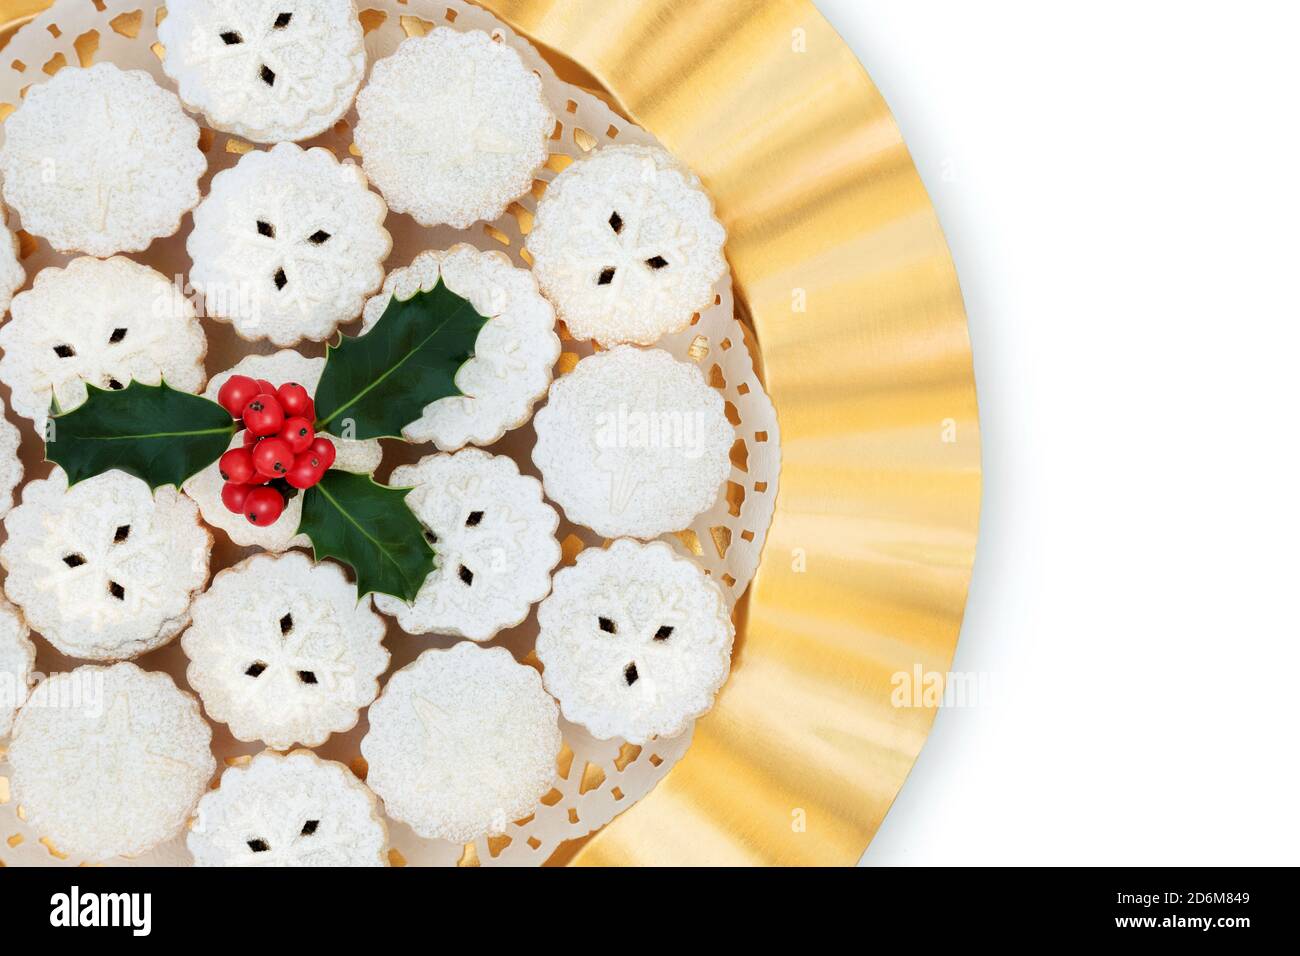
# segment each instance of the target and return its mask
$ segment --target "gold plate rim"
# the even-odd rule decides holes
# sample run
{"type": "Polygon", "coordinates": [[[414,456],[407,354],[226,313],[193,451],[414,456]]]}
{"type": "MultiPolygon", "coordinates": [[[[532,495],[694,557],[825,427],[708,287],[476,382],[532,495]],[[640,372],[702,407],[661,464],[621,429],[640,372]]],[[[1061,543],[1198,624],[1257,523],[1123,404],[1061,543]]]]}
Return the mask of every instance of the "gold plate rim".
{"type": "MultiPolygon", "coordinates": [[[[850,864],[862,855],[916,759],[936,713],[933,706],[893,706],[896,674],[948,674],[959,631],[975,553],[981,486],[979,422],[967,321],[953,263],[932,205],[890,112],[863,67],[809,0],[635,0],[482,0],[482,5],[542,47],[566,78],[605,93],[616,108],[651,131],[705,180],[730,235],[728,250],[740,308],[761,345],[761,362],[782,426],[783,468],[777,510],[758,575],[740,609],[733,675],[713,711],[698,723],[692,748],[655,790],[600,831],[560,848],[552,864],[850,864]]],[[[0,39],[50,5],[50,0],[0,0],[0,39]]]]}

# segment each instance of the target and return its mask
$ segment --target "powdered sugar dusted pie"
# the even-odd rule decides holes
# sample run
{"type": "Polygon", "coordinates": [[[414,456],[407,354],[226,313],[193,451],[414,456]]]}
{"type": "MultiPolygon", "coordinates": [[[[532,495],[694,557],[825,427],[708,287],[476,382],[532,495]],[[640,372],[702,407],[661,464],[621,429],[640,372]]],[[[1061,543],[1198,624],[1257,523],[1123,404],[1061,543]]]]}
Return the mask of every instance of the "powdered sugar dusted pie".
{"type": "Polygon", "coordinates": [[[549,593],[551,569],[560,561],[561,549],[555,537],[559,516],[542,498],[542,487],[535,478],[520,475],[514,460],[468,448],[453,455],[441,454],[424,458],[417,464],[395,468],[389,480],[390,486],[414,488],[405,501],[424,526],[437,554],[437,567],[425,581],[412,605],[390,595],[376,594],[378,609],[395,617],[409,633],[448,633],[483,642],[526,619],[531,605],[549,593]]]}
{"type": "Polygon", "coordinates": [[[7,226],[7,212],[0,206],[0,316],[8,311],[13,295],[25,282],[26,272],[21,262],[19,244],[15,235],[7,226]]]}
{"type": "MultiPolygon", "coordinates": [[[[233,542],[242,546],[256,546],[268,551],[282,551],[292,547],[311,547],[310,537],[297,533],[302,511],[302,494],[289,499],[280,518],[272,524],[261,526],[252,525],[243,515],[230,512],[220,499],[223,481],[215,461],[186,482],[183,490],[198,503],[205,522],[224,530],[233,542]]],[[[270,355],[253,355],[245,358],[232,368],[213,377],[203,395],[215,401],[221,387],[233,375],[238,374],[269,381],[277,385],[293,382],[303,385],[313,396],[327,361],[323,357],[309,358],[291,350],[282,350],[270,355]]],[[[377,440],[355,441],[324,434],[336,445],[337,457],[333,468],[367,475],[377,469],[382,457],[382,450],[377,440]]],[[[232,437],[231,448],[243,443],[242,434],[232,437]]]]}
{"type": "Polygon", "coordinates": [[[44,434],[52,399],[63,413],[81,405],[87,398],[87,383],[106,389],[124,388],[132,379],[155,386],[162,380],[177,390],[197,392],[204,388],[206,339],[192,303],[161,273],[119,255],[105,261],[81,256],[63,268],[51,267],[38,272],[31,289],[14,297],[11,320],[0,329],[0,379],[11,387],[14,411],[33,421],[39,434],[44,434]]]}
{"type": "Polygon", "coordinates": [[[687,527],[695,516],[712,506],[730,469],[729,452],[736,436],[725,416],[723,397],[708,385],[697,366],[679,361],[663,350],[622,346],[581,359],[572,372],[553,383],[547,404],[534,418],[537,439],[532,458],[541,471],[547,495],[561,506],[568,517],[606,537],[630,536],[648,538],[687,527]]]}
{"type": "Polygon", "coordinates": [[[162,88],[144,71],[123,71],[106,61],[85,69],[67,68],[29,89],[19,108],[5,121],[5,139],[0,151],[5,200],[19,212],[25,230],[46,239],[59,253],[84,252],[99,257],[143,250],[155,239],[176,233],[182,217],[199,202],[198,181],[207,163],[198,147],[199,127],[183,111],[176,95],[162,88]]]}
{"type": "Polygon", "coordinates": [[[390,272],[380,293],[365,303],[363,333],[379,321],[394,296],[403,301],[420,291],[431,291],[439,279],[454,293],[468,299],[479,314],[489,319],[477,338],[473,355],[459,369],[454,380],[461,394],[437,400],[426,407],[421,418],[403,428],[403,436],[414,442],[432,441],[440,450],[453,451],[468,444],[490,445],[510,430],[524,424],[552,381],[552,370],[561,350],[553,309],[540,293],[530,272],[514,267],[507,256],[497,251],[483,252],[465,243],[446,251],[421,252],[409,266],[390,272]]]}
{"type": "Polygon", "coordinates": [[[29,823],[61,852],[90,861],[143,853],[181,833],[215,771],[210,728],[200,715],[197,699],[179,689],[165,673],[147,672],[128,662],[106,667],[85,666],[51,676],[39,685],[17,718],[9,753],[14,794],[26,811],[29,823]]]}
{"type": "Polygon", "coordinates": [[[281,751],[298,744],[313,746],[356,725],[361,708],[368,706],[379,693],[378,678],[388,666],[389,654],[381,644],[386,630],[383,619],[372,610],[369,598],[359,601],[356,587],[335,563],[314,564],[302,551],[282,555],[259,554],[217,574],[208,590],[194,601],[192,625],[182,637],[182,646],[190,661],[186,676],[212,719],[228,724],[234,737],[246,741],[260,740],[281,751]]]}
{"type": "Polygon", "coordinates": [[[7,737],[10,733],[15,715],[26,699],[32,679],[35,662],[35,647],[29,637],[29,629],[20,611],[0,595],[0,739],[7,737]]]}
{"type": "Polygon", "coordinates": [[[540,286],[576,339],[594,339],[606,347],[621,343],[652,344],[663,335],[687,328],[693,315],[714,304],[715,284],[727,271],[722,249],[726,235],[698,178],[662,149],[637,145],[608,146],[572,164],[551,182],[539,203],[526,245],[534,260],[534,271],[540,286]]]}
{"type": "Polygon", "coordinates": [[[539,633],[536,646],[546,689],[558,699],[565,717],[588,728],[597,738],[622,738],[639,745],[656,736],[673,736],[685,730],[688,721],[708,711],[729,672],[734,629],[723,593],[692,561],[676,556],[664,542],[640,543],[622,538],[606,549],[588,548],[579,554],[574,565],[555,574],[553,593],[539,606],[539,633]]]}
{"type": "Polygon", "coordinates": [[[510,822],[528,815],[554,784],[561,742],[557,709],[534,669],[516,662],[507,649],[462,642],[447,650],[429,650],[391,677],[381,697],[369,710],[370,729],[360,746],[369,767],[368,784],[381,797],[388,815],[411,826],[419,836],[465,842],[482,835],[503,833],[510,822]]]}
{"type": "Polygon", "coordinates": [[[6,408],[3,399],[0,399],[0,518],[4,517],[13,506],[13,494],[16,487],[21,483],[23,476],[23,467],[19,453],[21,440],[20,432],[5,418],[6,408]]]}
{"type": "Polygon", "coordinates": [[[317,135],[332,126],[348,110],[364,75],[366,62],[363,32],[352,0],[171,0],[157,34],[165,49],[162,68],[177,85],[180,97],[189,109],[203,113],[212,127],[258,142],[296,141],[317,135]]]}
{"type": "Polygon", "coordinates": [[[191,600],[207,581],[212,537],[199,521],[195,504],[170,486],[152,492],[142,480],[118,471],[108,471],[69,488],[66,474],[57,466],[48,478],[27,483],[20,503],[4,520],[8,538],[0,549],[0,562],[8,573],[4,588],[11,600],[22,608],[29,624],[60,651],[71,657],[98,661],[130,659],[168,643],[188,624],[191,600]]]}
{"type": "Polygon", "coordinates": [[[541,79],[526,67],[516,50],[481,31],[458,32],[446,27],[404,40],[394,53],[374,64],[369,81],[357,98],[358,123],[354,134],[366,171],[394,211],[409,213],[424,226],[447,224],[462,230],[477,220],[494,220],[502,215],[510,202],[530,190],[534,175],[549,157],[548,140],[556,120],[543,99],[541,79]]]}
{"type": "Polygon", "coordinates": [[[191,281],[205,296],[208,313],[233,324],[239,336],[250,340],[268,338],[276,345],[291,345],[303,339],[322,341],[359,313],[364,301],[383,282],[383,262],[391,249],[391,235],[382,227],[387,211],[382,198],[369,190],[362,170],[352,162],[341,163],[323,147],[304,150],[291,143],[283,143],[266,152],[248,152],[234,167],[215,176],[208,195],[194,213],[194,226],[186,245],[193,262],[191,281]]]}
{"type": "Polygon", "coordinates": [[[307,750],[284,755],[265,751],[245,766],[233,766],[222,774],[219,788],[203,797],[186,842],[198,866],[356,867],[386,865],[388,835],[374,794],[343,765],[318,758],[307,750]]]}

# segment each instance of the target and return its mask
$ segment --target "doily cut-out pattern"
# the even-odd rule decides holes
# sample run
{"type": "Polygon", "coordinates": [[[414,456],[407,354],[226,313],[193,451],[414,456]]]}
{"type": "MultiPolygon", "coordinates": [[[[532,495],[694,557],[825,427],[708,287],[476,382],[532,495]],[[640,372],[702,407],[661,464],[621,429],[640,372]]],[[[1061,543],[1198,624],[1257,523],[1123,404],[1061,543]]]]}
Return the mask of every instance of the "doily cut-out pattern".
{"type": "Polygon", "coordinates": [[[35,647],[29,637],[29,629],[20,611],[0,595],[0,738],[7,737],[10,733],[15,715],[26,699],[32,681],[36,654],[35,647]]]}
{"type": "MultiPolygon", "coordinates": [[[[762,549],[779,485],[780,448],[778,423],[751,356],[754,344],[746,327],[738,321],[728,275],[716,284],[713,302],[686,328],[656,343],[679,360],[694,363],[724,400],[726,413],[737,434],[723,495],[685,530],[661,539],[702,565],[733,605],[750,584],[762,549]]],[[[438,26],[483,31],[517,51],[529,72],[541,77],[545,100],[558,118],[547,143],[550,155],[526,191],[498,218],[462,232],[447,226],[425,228],[404,217],[390,217],[394,265],[409,263],[424,251],[448,249],[463,241],[504,254],[519,268],[531,267],[524,243],[532,227],[537,203],[560,170],[594,150],[613,144],[659,145],[650,134],[627,121],[590,93],[560,81],[538,51],[482,8],[464,1],[368,0],[362,6],[370,62],[390,55],[403,40],[438,26]]],[[[509,822],[504,833],[463,844],[420,837],[407,825],[389,820],[393,865],[539,865],[565,841],[583,837],[641,799],[679,760],[691,742],[691,731],[639,745],[598,738],[560,716],[563,745],[553,786],[531,816],[509,822]]],[[[21,89],[46,80],[41,64],[87,62],[81,37],[94,30],[99,36],[94,58],[149,71],[165,85],[155,27],[162,3],[141,6],[138,0],[59,0],[15,34],[5,52],[19,63],[0,73],[0,117],[21,102],[21,89]]],[[[17,802],[5,799],[0,785],[0,861],[13,865],[68,865],[81,861],[56,857],[38,830],[16,816],[17,802]]],[[[202,147],[213,171],[232,167],[251,146],[246,140],[205,129],[202,147]]],[[[188,271],[182,237],[160,240],[137,258],[167,275],[188,271]]],[[[348,764],[364,779],[366,766],[357,758],[363,725],[332,737],[317,749],[321,756],[348,764]]],[[[329,131],[303,145],[325,145],[341,158],[361,155],[353,140],[355,109],[329,131]]],[[[229,330],[208,322],[214,370],[238,363],[250,347],[234,342],[229,330]]],[[[134,860],[113,860],[114,865],[187,865],[192,861],[183,839],[175,839],[134,860]]],[[[404,638],[392,625],[388,644],[398,668],[411,661],[423,647],[449,645],[451,637],[404,638]]],[[[488,450],[511,457],[527,471],[533,432],[527,425],[508,433],[488,450]]],[[[564,520],[558,532],[567,565],[583,547],[602,544],[600,537],[564,520]]],[[[535,626],[530,620],[494,639],[525,660],[533,649],[535,626]]],[[[241,762],[262,748],[232,740],[224,725],[214,725],[219,757],[241,762]]],[[[563,349],[555,374],[565,375],[593,346],[573,338],[557,325],[563,349]]],[[[44,243],[24,242],[27,273],[67,262],[44,243]]],[[[186,660],[175,644],[148,659],[148,664],[182,677],[186,660]]],[[[219,553],[226,564],[245,556],[222,540],[219,553]]],[[[0,778],[12,773],[0,752],[0,778]]],[[[303,344],[304,353],[320,355],[320,346],[303,344]]],[[[352,460],[351,469],[365,472],[372,466],[352,460]]],[[[38,440],[23,424],[24,443],[38,440]]],[[[408,462],[423,453],[417,448],[408,450],[408,462]]],[[[257,377],[280,378],[274,371],[257,377]]]]}
{"type": "Polygon", "coordinates": [[[467,244],[459,244],[448,250],[423,252],[408,266],[389,273],[381,292],[365,303],[363,333],[377,323],[394,296],[403,301],[418,292],[432,290],[439,279],[452,291],[469,300],[479,314],[490,319],[476,340],[474,354],[457,372],[456,385],[462,394],[440,399],[427,406],[421,418],[403,428],[403,436],[411,442],[432,442],[442,451],[454,451],[468,444],[489,446],[510,430],[525,424],[552,381],[552,370],[562,351],[553,308],[541,295],[531,272],[515,267],[502,252],[483,252],[467,244]]]}
{"type": "Polygon", "coordinates": [[[582,359],[572,372],[552,385],[547,405],[535,417],[537,440],[532,457],[542,473],[547,494],[563,508],[568,518],[607,537],[628,536],[649,538],[684,528],[716,501],[730,468],[729,453],[736,436],[725,416],[723,400],[694,365],[677,361],[666,351],[623,346],[582,359]]]}
{"type": "Polygon", "coordinates": [[[282,555],[259,554],[219,573],[192,609],[193,622],[180,641],[190,661],[186,676],[211,719],[227,724],[237,740],[260,741],[279,751],[298,745],[317,746],[334,733],[350,730],[379,692],[378,678],[388,666],[389,654],[382,644],[386,629],[382,618],[372,610],[369,596],[359,601],[356,588],[336,563],[315,564],[301,551],[282,555]]]}
{"type": "Polygon", "coordinates": [[[175,389],[197,393],[204,387],[207,341],[192,304],[162,273],[118,255],[105,261],[81,256],[62,268],[47,268],[36,275],[32,288],[17,295],[12,304],[12,319],[0,329],[0,379],[11,387],[14,411],[33,421],[38,434],[45,434],[52,399],[64,413],[86,401],[88,383],[104,389],[124,388],[133,380],[156,386],[162,379],[175,389]]]}
{"type": "Polygon", "coordinates": [[[592,339],[607,347],[623,343],[650,344],[689,325],[694,314],[707,308],[713,301],[715,284],[728,270],[722,252],[726,233],[713,214],[712,202],[695,175],[664,150],[634,145],[613,145],[594,151],[559,174],[538,204],[535,224],[526,241],[537,279],[576,339],[592,339]]]}
{"type": "Polygon", "coordinates": [[[438,28],[424,36],[408,38],[393,55],[374,63],[369,82],[358,97],[356,139],[366,171],[394,211],[410,213],[421,224],[431,226],[445,223],[462,230],[477,221],[499,218],[510,202],[528,192],[535,174],[548,157],[547,139],[556,122],[543,97],[541,80],[529,71],[511,45],[495,42],[486,32],[438,28]]]}
{"type": "Polygon", "coordinates": [[[332,126],[349,108],[365,73],[366,59],[361,26],[353,0],[172,0],[167,5],[167,16],[158,27],[158,37],[164,48],[163,69],[176,84],[180,98],[190,110],[202,113],[212,127],[258,142],[296,141],[317,135],[332,126]]]}
{"type": "Polygon", "coordinates": [[[461,841],[503,833],[510,822],[531,813],[553,784],[561,743],[556,703],[545,693],[536,670],[516,662],[504,647],[486,649],[463,641],[448,650],[427,650],[412,664],[393,675],[369,714],[370,728],[360,747],[369,767],[368,783],[383,800],[389,815],[408,824],[423,837],[461,841]]]}
{"type": "MultiPolygon", "coordinates": [[[[234,543],[243,546],[254,546],[276,553],[292,547],[311,547],[310,538],[297,533],[302,511],[302,496],[298,495],[289,500],[281,517],[271,525],[253,526],[243,515],[230,512],[221,501],[221,490],[224,482],[220,475],[218,464],[214,462],[186,482],[183,489],[198,505],[205,522],[223,530],[234,543]]],[[[325,366],[325,358],[309,358],[293,350],[283,350],[272,354],[247,356],[232,368],[214,376],[203,395],[215,401],[220,389],[232,375],[238,374],[269,381],[278,386],[290,382],[297,382],[314,394],[325,366]]],[[[368,475],[380,465],[383,450],[377,440],[358,441],[338,438],[325,434],[336,445],[337,455],[333,468],[368,475]]],[[[244,435],[238,434],[232,438],[230,448],[242,444],[244,435]]]]}
{"type": "Polygon", "coordinates": [[[20,503],[4,520],[8,540],[0,547],[0,560],[8,574],[4,588],[10,599],[21,607],[30,625],[62,653],[78,659],[103,661],[126,660],[167,644],[188,624],[191,601],[207,582],[212,536],[199,522],[196,505],[169,485],[152,493],[143,481],[120,471],[109,471],[69,488],[66,473],[56,467],[49,478],[27,483],[20,503]]]}
{"type": "Polygon", "coordinates": [[[218,789],[202,797],[186,843],[198,866],[332,867],[381,866],[387,865],[387,831],[374,794],[343,765],[320,759],[307,750],[284,755],[265,751],[246,765],[232,766],[222,774],[218,789]]]}
{"type": "Polygon", "coordinates": [[[18,715],[9,752],[14,797],[24,807],[31,824],[45,834],[55,852],[94,862],[115,856],[140,854],[181,832],[216,769],[210,747],[212,735],[193,696],[178,689],[169,675],[147,672],[128,662],[108,667],[85,666],[52,676],[40,684],[18,715]]]}
{"type": "Polygon", "coordinates": [[[175,234],[182,218],[199,200],[198,181],[207,164],[198,146],[199,128],[182,110],[177,97],[141,70],[124,71],[110,63],[101,63],[89,68],[62,70],[46,82],[31,87],[21,105],[5,122],[5,138],[0,153],[4,198],[19,213],[24,229],[48,240],[51,246],[62,252],[84,252],[97,257],[143,250],[156,238],[175,234]]]}
{"type": "Polygon", "coordinates": [[[437,555],[437,567],[427,579],[411,605],[389,595],[375,595],[378,609],[395,617],[405,630],[414,634],[433,633],[452,634],[482,642],[490,639],[504,628],[516,626],[526,618],[532,605],[549,593],[551,569],[561,560],[561,548],[555,537],[560,517],[543,499],[541,485],[534,477],[521,475],[512,459],[468,448],[453,455],[441,454],[424,458],[417,465],[397,467],[389,479],[390,486],[415,488],[405,500],[424,526],[437,555]]]}
{"type": "Polygon", "coordinates": [[[734,630],[722,591],[692,562],[677,556],[662,542],[645,544],[621,538],[606,549],[588,549],[578,555],[576,564],[555,574],[553,593],[538,607],[539,632],[536,647],[546,689],[557,698],[566,717],[605,739],[619,737],[640,745],[654,737],[679,735],[691,720],[707,712],[728,674],[734,630]]]}
{"type": "Polygon", "coordinates": [[[383,224],[387,211],[384,201],[370,190],[362,170],[352,162],[339,163],[327,149],[306,149],[284,142],[265,152],[248,152],[233,169],[218,173],[196,212],[186,246],[193,262],[191,281],[204,294],[208,315],[232,322],[239,336],[249,340],[266,339],[281,347],[307,339],[319,342],[333,335],[340,324],[355,318],[367,296],[379,288],[384,276],[383,263],[393,243],[383,224]]]}

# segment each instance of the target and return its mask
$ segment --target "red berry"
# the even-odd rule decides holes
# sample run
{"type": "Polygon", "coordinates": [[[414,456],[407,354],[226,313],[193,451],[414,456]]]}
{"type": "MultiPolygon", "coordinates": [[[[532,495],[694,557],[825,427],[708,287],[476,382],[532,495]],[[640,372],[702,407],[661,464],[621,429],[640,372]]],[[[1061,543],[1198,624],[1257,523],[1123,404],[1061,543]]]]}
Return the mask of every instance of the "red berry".
{"type": "Polygon", "coordinates": [[[245,429],[242,433],[243,435],[243,447],[251,449],[260,439],[260,437],[245,429]]]}
{"type": "Polygon", "coordinates": [[[305,451],[310,447],[315,437],[315,433],[309,420],[302,417],[287,418],[279,433],[280,438],[288,442],[295,455],[305,451]]]}
{"type": "Polygon", "coordinates": [[[310,449],[296,456],[293,465],[286,476],[286,481],[294,488],[305,489],[313,486],[319,482],[327,469],[323,466],[321,458],[310,449]]]}
{"type": "Polygon", "coordinates": [[[235,418],[240,417],[244,408],[260,391],[258,384],[254,379],[241,375],[233,375],[225,382],[218,393],[218,402],[235,418]]]}
{"type": "Polygon", "coordinates": [[[228,451],[219,459],[219,470],[223,480],[240,484],[248,483],[254,480],[256,472],[251,454],[248,448],[240,447],[228,451]]]}
{"type": "Polygon", "coordinates": [[[250,523],[259,526],[266,526],[274,523],[282,514],[286,503],[281,493],[271,487],[262,486],[250,489],[244,502],[243,512],[250,523]]]}
{"type": "Polygon", "coordinates": [[[269,437],[258,442],[252,453],[252,462],[258,474],[269,479],[283,477],[294,463],[294,457],[290,444],[281,438],[269,437]]]}
{"type": "Polygon", "coordinates": [[[277,392],[277,396],[286,415],[314,420],[314,403],[307,391],[301,384],[291,382],[281,385],[277,392]]]}
{"type": "Polygon", "coordinates": [[[310,450],[320,458],[322,463],[322,472],[329,469],[334,463],[336,456],[336,446],[329,439],[318,435],[310,445],[310,450]]]}
{"type": "Polygon", "coordinates": [[[277,391],[276,386],[266,379],[258,379],[257,383],[259,387],[259,393],[263,393],[275,395],[277,391]]]}
{"type": "Polygon", "coordinates": [[[223,487],[221,496],[224,504],[229,511],[237,514],[242,513],[248,496],[253,489],[252,485],[233,482],[227,482],[223,487]]]}
{"type": "Polygon", "coordinates": [[[262,437],[277,434],[283,425],[284,413],[277,399],[270,393],[260,393],[243,409],[242,418],[246,429],[256,437],[262,437]]]}

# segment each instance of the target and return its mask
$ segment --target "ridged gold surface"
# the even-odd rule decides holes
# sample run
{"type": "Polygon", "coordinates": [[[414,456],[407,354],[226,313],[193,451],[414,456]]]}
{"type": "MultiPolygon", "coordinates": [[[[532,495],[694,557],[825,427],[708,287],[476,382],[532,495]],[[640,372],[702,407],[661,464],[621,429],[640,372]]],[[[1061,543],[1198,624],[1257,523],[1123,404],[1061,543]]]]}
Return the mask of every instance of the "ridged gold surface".
{"type": "Polygon", "coordinates": [[[890,676],[899,671],[948,671],[960,624],[975,547],[980,486],[977,410],[966,321],[951,259],[933,209],[886,105],[853,54],[808,1],[780,0],[487,0],[487,5],[516,28],[585,68],[635,118],[702,176],[729,231],[728,257],[759,342],[781,425],[784,464],[776,516],[750,602],[732,676],[714,710],[700,722],[688,755],[649,796],[565,856],[570,863],[850,864],[861,855],[897,793],[929,731],[934,710],[892,708],[890,676]]]}
{"type": "MultiPolygon", "coordinates": [[[[622,111],[649,129],[705,180],[730,235],[727,249],[740,302],[753,326],[781,424],[784,465],[774,524],[742,618],[732,676],[713,711],[698,723],[691,751],[653,792],[597,834],[562,849],[553,862],[585,864],[848,864],[860,857],[901,786],[929,732],[934,710],[891,706],[891,676],[900,672],[949,670],[974,557],[980,488],[978,418],[966,320],[951,259],[934,212],[888,108],[852,53],[807,0],[486,0],[483,5],[571,64],[561,73],[603,87],[622,111]]],[[[0,0],[0,19],[12,20],[47,5],[39,0],[0,0]]]]}

